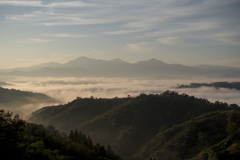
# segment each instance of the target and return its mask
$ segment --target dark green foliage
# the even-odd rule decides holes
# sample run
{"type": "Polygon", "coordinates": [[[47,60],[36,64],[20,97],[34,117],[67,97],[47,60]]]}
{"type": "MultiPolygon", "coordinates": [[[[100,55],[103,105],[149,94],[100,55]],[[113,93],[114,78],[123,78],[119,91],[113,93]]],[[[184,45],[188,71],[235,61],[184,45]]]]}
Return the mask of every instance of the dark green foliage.
{"type": "Polygon", "coordinates": [[[239,124],[240,116],[240,111],[218,111],[202,115],[189,121],[183,123],[172,127],[164,131],[160,132],[150,141],[137,152],[139,153],[135,154],[135,159],[148,159],[152,157],[160,158],[163,160],[183,160],[187,159],[198,160],[220,160],[231,159],[233,160],[240,159],[240,128],[239,124]]]}
{"type": "MultiPolygon", "coordinates": [[[[157,135],[173,127],[202,115],[213,112],[220,112],[229,110],[238,109],[238,105],[230,105],[221,102],[211,103],[205,99],[200,99],[184,94],[180,94],[171,91],[167,91],[162,94],[148,94],[150,95],[142,94],[136,97],[105,99],[84,98],[84,99],[79,98],[65,105],[44,108],[34,113],[30,120],[48,125],[53,125],[61,129],[69,130],[75,128],[82,131],[85,134],[90,135],[93,141],[106,145],[110,144],[114,151],[120,155],[125,159],[129,159],[133,158],[133,155],[138,155],[141,149],[157,135]]],[[[228,133],[224,130],[219,130],[219,134],[216,135],[212,130],[221,128],[222,125],[228,124],[223,115],[221,124],[218,120],[209,122],[207,121],[203,123],[189,123],[188,127],[182,134],[178,134],[179,137],[184,136],[184,143],[180,144],[182,139],[176,139],[177,146],[169,145],[167,151],[173,148],[183,149],[175,152],[174,157],[185,158],[185,154],[189,154],[189,156],[197,155],[204,147],[200,148],[207,142],[212,144],[223,139],[228,133]],[[207,138],[206,134],[215,135],[215,137],[207,138]],[[194,152],[185,148],[195,148],[194,152]],[[204,132],[205,128],[207,128],[209,133],[204,132]],[[200,144],[198,140],[198,136],[202,141],[200,144]],[[206,126],[203,124],[209,124],[206,126]]],[[[176,142],[171,140],[175,135],[177,133],[181,132],[181,127],[176,127],[166,133],[165,138],[175,143],[176,142]]],[[[161,142],[157,141],[155,145],[157,148],[161,142]]],[[[205,116],[205,118],[213,116],[210,114],[205,116]]],[[[172,155],[166,153],[165,155],[172,157],[172,155]]],[[[147,159],[156,158],[148,156],[147,159]]]]}
{"type": "Polygon", "coordinates": [[[12,119],[12,114],[8,112],[6,113],[2,110],[0,110],[0,152],[1,156],[9,160],[73,160],[111,160],[117,160],[121,159],[112,152],[106,151],[104,147],[98,144],[97,145],[93,145],[91,138],[81,134],[81,132],[75,131],[71,131],[69,136],[62,134],[51,126],[46,128],[41,125],[31,124],[33,123],[28,123],[22,120],[17,116],[12,119]]]}

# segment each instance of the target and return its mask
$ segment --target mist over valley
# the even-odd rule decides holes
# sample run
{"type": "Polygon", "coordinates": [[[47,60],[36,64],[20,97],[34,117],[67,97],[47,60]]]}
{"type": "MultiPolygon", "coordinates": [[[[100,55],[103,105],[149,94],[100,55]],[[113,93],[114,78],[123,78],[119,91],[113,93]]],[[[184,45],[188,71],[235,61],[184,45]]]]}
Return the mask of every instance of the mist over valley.
{"type": "MultiPolygon", "coordinates": [[[[84,97],[111,98],[118,97],[137,96],[142,93],[149,94],[159,94],[169,90],[175,91],[179,93],[185,93],[200,98],[205,98],[212,102],[219,101],[223,102],[240,104],[240,91],[235,88],[213,87],[209,85],[202,85],[198,87],[178,87],[181,86],[197,83],[203,83],[226,82],[233,83],[239,81],[240,74],[238,74],[240,69],[220,66],[206,66],[190,67],[182,65],[171,64],[167,64],[161,61],[154,59],[133,63],[129,63],[119,59],[114,59],[109,61],[103,60],[92,59],[85,57],[81,57],[62,64],[52,62],[26,68],[16,68],[4,72],[5,76],[0,77],[1,86],[5,88],[10,88],[39,93],[43,93],[55,99],[63,104],[67,103],[73,100],[77,97],[84,97]],[[202,68],[206,69],[211,71],[206,72],[196,68],[202,68]],[[89,70],[89,77],[87,73],[89,70]],[[232,76],[226,76],[228,74],[232,76]]],[[[34,105],[26,108],[31,108],[25,115],[34,111],[34,105]]],[[[45,104],[39,105],[37,106],[44,106],[45,104]]]]}

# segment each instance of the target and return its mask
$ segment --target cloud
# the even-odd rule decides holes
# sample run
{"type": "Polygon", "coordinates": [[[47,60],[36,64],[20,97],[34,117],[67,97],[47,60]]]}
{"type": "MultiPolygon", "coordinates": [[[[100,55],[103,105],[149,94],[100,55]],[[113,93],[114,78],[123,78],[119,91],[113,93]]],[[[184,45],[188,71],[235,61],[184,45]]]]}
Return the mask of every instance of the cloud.
{"type": "MultiPolygon", "coordinates": [[[[235,103],[240,105],[240,91],[232,89],[218,89],[205,87],[199,88],[177,89],[178,84],[203,83],[208,83],[220,81],[226,81],[233,82],[239,79],[217,78],[209,78],[204,77],[196,79],[192,78],[180,78],[182,79],[170,78],[153,79],[115,78],[55,78],[45,77],[44,79],[34,78],[17,78],[19,80],[5,81],[12,84],[4,87],[19,89],[24,91],[28,91],[44,93],[50,96],[59,100],[64,104],[73,100],[77,97],[89,97],[91,96],[99,98],[127,97],[129,95],[133,96],[131,97],[137,96],[142,93],[148,94],[150,93],[154,94],[158,94],[162,93],[167,90],[171,90],[175,91],[179,93],[185,93],[191,96],[194,96],[198,98],[205,98],[212,102],[218,101],[225,102],[231,104],[235,103]]],[[[14,113],[20,113],[25,116],[38,109],[42,107],[51,104],[45,104],[33,105],[29,104],[28,106],[22,106],[17,108],[13,108],[14,113]]]]}
{"type": "Polygon", "coordinates": [[[44,36],[58,38],[81,38],[93,36],[95,35],[91,34],[77,34],[63,33],[58,33],[54,34],[43,34],[44,36]]]}
{"type": "Polygon", "coordinates": [[[139,43],[132,43],[126,44],[125,48],[126,50],[132,52],[130,51],[140,52],[144,52],[148,50],[149,49],[148,44],[150,44],[146,42],[143,42],[139,43]]]}
{"type": "Polygon", "coordinates": [[[20,1],[22,0],[16,1],[9,0],[7,1],[0,1],[0,5],[7,5],[22,6],[38,6],[36,7],[42,6],[42,1],[20,1]]]}
{"type": "Polygon", "coordinates": [[[113,31],[103,32],[103,34],[110,35],[118,35],[129,34],[139,32],[143,30],[137,29],[132,30],[134,29],[127,29],[125,30],[119,30],[113,31]]]}
{"type": "Polygon", "coordinates": [[[0,1],[0,5],[5,5],[22,6],[31,6],[38,7],[55,8],[63,8],[76,7],[80,7],[93,6],[92,4],[88,4],[81,1],[72,1],[60,2],[44,3],[42,2],[44,1],[30,1],[32,0],[26,1],[20,1],[22,0],[17,1],[11,0],[7,0],[9,1],[0,1]]]}
{"type": "Polygon", "coordinates": [[[92,4],[88,4],[81,1],[69,1],[65,2],[58,2],[50,3],[42,6],[46,7],[57,8],[61,8],[76,7],[86,7],[95,6],[92,4]]]}
{"type": "Polygon", "coordinates": [[[220,89],[205,87],[200,87],[202,88],[188,89],[182,89],[176,90],[180,93],[185,93],[190,95],[194,95],[195,97],[208,99],[209,101],[213,102],[217,101],[224,102],[231,104],[235,104],[233,103],[240,105],[240,101],[238,97],[240,96],[240,91],[238,90],[232,89],[228,89],[220,88],[220,89]]]}
{"type": "Polygon", "coordinates": [[[15,81],[13,82],[9,81],[11,84],[10,88],[14,88],[18,89],[31,91],[44,93],[49,95],[57,99],[61,100],[65,103],[71,101],[77,97],[88,97],[92,96],[97,97],[125,97],[128,95],[136,96],[142,93],[161,93],[167,90],[174,90],[180,93],[186,93],[201,98],[206,98],[214,102],[217,100],[230,103],[236,103],[240,105],[240,99],[239,101],[240,92],[239,90],[223,89],[208,88],[206,87],[191,89],[178,89],[177,86],[179,84],[188,84],[196,82],[201,83],[208,83],[220,81],[237,81],[237,79],[228,79],[224,78],[212,79],[210,78],[206,79],[205,77],[196,79],[192,78],[180,79],[172,78],[150,79],[137,79],[131,78],[127,79],[121,78],[89,78],[47,78],[40,80],[36,78],[30,81],[26,81],[30,79],[20,79],[19,82],[15,81]]]}
{"type": "MultiPolygon", "coordinates": [[[[227,1],[229,2],[211,0],[211,1],[204,0],[199,2],[170,0],[171,1],[147,0],[132,1],[122,0],[121,2],[108,0],[98,1],[94,0],[90,2],[76,1],[63,1],[59,2],[57,1],[53,2],[43,1],[20,1],[1,1],[0,5],[15,5],[38,6],[43,8],[37,9],[31,13],[20,15],[11,15],[7,16],[7,20],[18,20],[29,21],[29,23],[39,22],[38,25],[52,26],[71,25],[83,25],[87,24],[91,25],[100,24],[110,24],[115,23],[119,26],[117,27],[113,25],[111,30],[107,29],[104,33],[108,35],[118,35],[135,33],[143,30],[142,36],[161,36],[170,37],[174,36],[181,37],[187,37],[197,35],[193,33],[199,32],[198,36],[204,33],[200,31],[213,31],[220,34],[224,28],[228,27],[232,28],[237,25],[239,25],[239,21],[237,19],[238,7],[232,9],[231,5],[238,6],[239,1],[227,1]],[[47,14],[36,14],[42,12],[47,14]],[[236,24],[232,24],[234,20],[236,24]],[[79,8],[84,7],[84,10],[79,8]],[[171,35],[173,34],[179,34],[177,35],[171,35]]],[[[204,32],[207,36],[208,32],[204,32]]]]}
{"type": "Polygon", "coordinates": [[[159,43],[164,44],[171,45],[175,44],[179,44],[179,38],[177,37],[162,37],[164,38],[159,38],[158,41],[159,43]]]}
{"type": "Polygon", "coordinates": [[[218,42],[222,42],[223,44],[234,45],[238,45],[236,46],[240,45],[240,27],[237,28],[233,30],[219,33],[217,33],[206,36],[208,38],[218,42]]]}
{"type": "Polygon", "coordinates": [[[21,41],[24,43],[45,43],[50,42],[53,40],[47,39],[42,39],[34,38],[32,39],[28,39],[21,41]]]}

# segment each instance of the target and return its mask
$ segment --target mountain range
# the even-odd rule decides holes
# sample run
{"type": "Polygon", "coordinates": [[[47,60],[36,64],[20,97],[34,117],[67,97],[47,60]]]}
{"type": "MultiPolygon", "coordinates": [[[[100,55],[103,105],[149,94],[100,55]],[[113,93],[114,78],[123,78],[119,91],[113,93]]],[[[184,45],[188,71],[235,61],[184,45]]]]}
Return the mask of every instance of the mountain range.
{"type": "Polygon", "coordinates": [[[234,155],[240,156],[240,150],[232,148],[240,141],[240,137],[235,136],[239,133],[239,118],[235,118],[240,114],[239,108],[236,104],[227,105],[229,104],[219,102],[211,103],[205,99],[200,99],[184,94],[179,94],[175,92],[167,91],[159,95],[149,94],[150,95],[142,94],[136,97],[116,98],[109,99],[103,98],[78,98],[68,104],[62,105],[45,107],[33,113],[28,119],[30,122],[53,126],[62,131],[68,132],[71,130],[77,129],[83,133],[91,137],[93,141],[106,145],[110,144],[114,151],[124,159],[129,160],[148,160],[152,158],[165,160],[182,159],[203,159],[207,157],[216,156],[217,152],[226,151],[224,154],[234,155]],[[221,141],[228,141],[222,149],[221,141]],[[233,119],[231,123],[230,116],[237,113],[233,119]],[[232,139],[228,138],[233,135],[232,139]]]}
{"type": "Polygon", "coordinates": [[[63,64],[52,62],[25,68],[17,68],[9,70],[1,71],[0,75],[11,76],[36,76],[40,77],[44,76],[57,77],[115,77],[147,77],[170,76],[219,76],[236,77],[240,77],[240,69],[238,68],[219,66],[211,66],[207,65],[193,66],[187,66],[179,64],[168,64],[154,58],[149,60],[136,62],[137,63],[129,63],[120,59],[106,60],[101,60],[93,59],[85,57],[80,57],[63,64]]]}

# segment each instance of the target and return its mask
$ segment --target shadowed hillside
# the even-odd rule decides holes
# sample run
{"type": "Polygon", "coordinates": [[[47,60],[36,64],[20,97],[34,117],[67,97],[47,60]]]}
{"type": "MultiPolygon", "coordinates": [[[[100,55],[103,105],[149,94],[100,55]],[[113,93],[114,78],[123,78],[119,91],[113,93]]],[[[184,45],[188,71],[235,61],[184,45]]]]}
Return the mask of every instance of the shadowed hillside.
{"type": "Polygon", "coordinates": [[[0,109],[4,109],[8,110],[13,111],[21,116],[28,114],[29,114],[28,110],[31,114],[31,112],[36,110],[37,109],[39,105],[47,105],[55,103],[59,102],[58,101],[44,94],[40,93],[36,93],[24,91],[22,91],[14,89],[8,89],[0,87],[0,109]],[[26,114],[25,111],[28,112],[26,114]]]}
{"type": "Polygon", "coordinates": [[[197,160],[198,159],[204,160],[213,159],[235,159],[235,160],[240,158],[240,135],[239,129],[240,111],[219,111],[217,112],[212,112],[205,114],[193,119],[172,127],[160,132],[155,136],[134,155],[135,158],[140,160],[145,159],[158,159],[161,157],[162,160],[167,160],[174,159],[178,160],[189,159],[197,160]]]}
{"type": "Polygon", "coordinates": [[[129,97],[127,98],[101,99],[88,98],[84,99],[79,98],[68,104],[60,106],[51,107],[47,107],[37,111],[28,119],[33,122],[38,122],[47,125],[51,124],[62,130],[68,131],[75,128],[92,137],[94,141],[100,142],[105,145],[110,144],[115,151],[125,159],[131,159],[137,155],[140,155],[139,150],[151,141],[151,139],[160,133],[176,125],[180,124],[204,114],[212,112],[221,112],[237,108],[237,106],[219,102],[211,103],[204,99],[200,99],[184,94],[180,95],[175,92],[167,91],[165,93],[158,95],[148,95],[142,94],[134,98],[129,97]]]}

